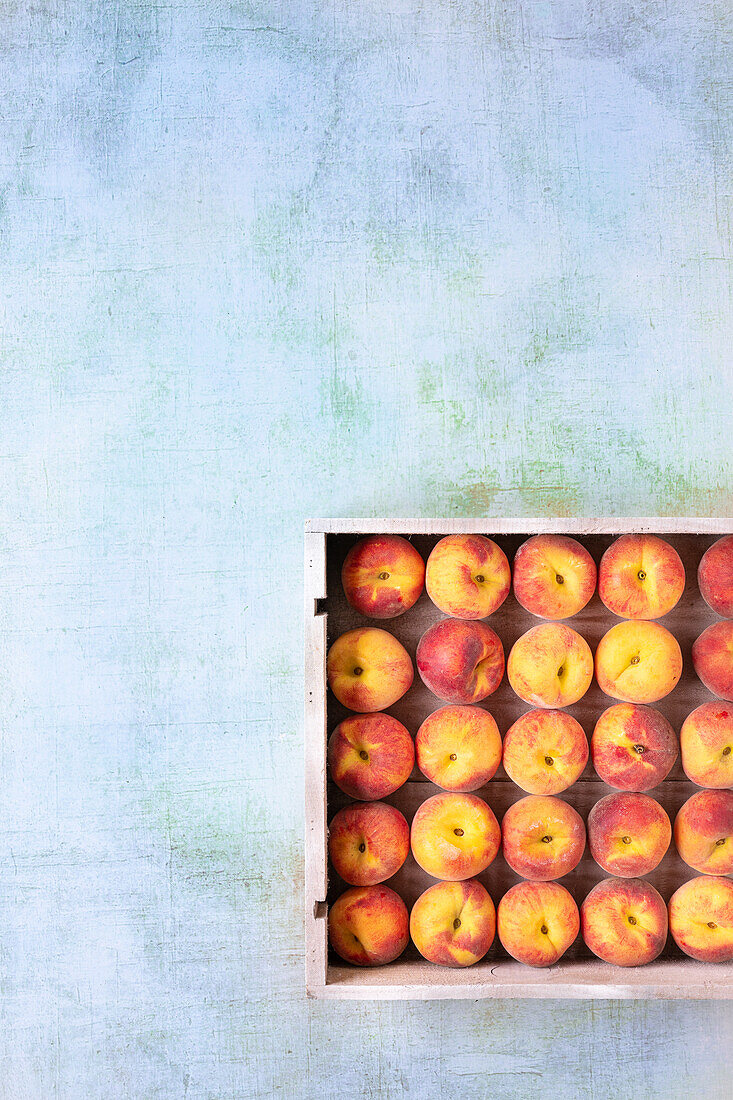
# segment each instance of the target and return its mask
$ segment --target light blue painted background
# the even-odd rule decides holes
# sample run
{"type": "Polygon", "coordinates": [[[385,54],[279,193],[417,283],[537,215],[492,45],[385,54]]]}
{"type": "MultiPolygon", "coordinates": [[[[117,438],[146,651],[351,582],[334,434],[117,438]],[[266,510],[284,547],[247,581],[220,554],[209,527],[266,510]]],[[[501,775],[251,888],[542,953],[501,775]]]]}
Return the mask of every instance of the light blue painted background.
{"type": "Polygon", "coordinates": [[[632,1003],[319,1004],[302,995],[301,524],[307,515],[732,514],[733,413],[730,347],[731,27],[727,0],[532,0],[311,0],[185,3],[0,0],[0,1015],[1,1095],[10,1098],[510,1097],[721,1098],[730,1096],[733,1004],[632,1003]]]}

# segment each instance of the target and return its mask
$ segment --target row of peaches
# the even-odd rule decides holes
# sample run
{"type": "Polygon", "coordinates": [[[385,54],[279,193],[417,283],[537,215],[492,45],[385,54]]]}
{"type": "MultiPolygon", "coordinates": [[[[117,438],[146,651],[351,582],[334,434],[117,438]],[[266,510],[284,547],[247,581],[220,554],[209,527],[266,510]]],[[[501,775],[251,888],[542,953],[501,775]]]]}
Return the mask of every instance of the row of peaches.
{"type": "MultiPolygon", "coordinates": [[[[617,539],[603,554],[598,569],[588,550],[572,537],[548,534],[532,536],[516,551],[512,570],[505,554],[495,542],[483,535],[453,535],[443,537],[434,547],[425,563],[412,543],[396,535],[376,535],[362,539],[350,549],[342,567],[342,582],[348,603],[365,616],[377,619],[392,619],[413,607],[425,587],[432,602],[447,616],[471,620],[487,618],[503,604],[513,584],[516,599],[527,611],[543,619],[558,620],[574,616],[588,603],[598,586],[599,598],[612,613],[626,619],[656,619],[668,613],[678,603],[685,586],[685,569],[677,551],[659,536],[627,534],[617,539]]],[[[707,604],[722,617],[733,618],[733,534],[720,539],[705,552],[698,567],[698,587],[707,604]]]]}
{"type": "MultiPolygon", "coordinates": [[[[595,660],[586,639],[565,624],[548,622],[532,627],[513,644],[506,662],[501,638],[484,622],[446,618],[430,626],[419,640],[416,653],[417,668],[422,681],[436,697],[451,704],[474,704],[496,692],[506,672],[511,688],[520,699],[533,706],[544,708],[568,707],[579,701],[587,692],[595,675],[600,689],[611,698],[639,705],[661,700],[673,690],[682,675],[683,661],[680,646],[674,635],[659,623],[645,620],[626,620],[610,628],[597,644],[595,660]]],[[[333,641],[327,656],[328,684],[337,700],[349,709],[360,713],[382,711],[397,702],[413,684],[414,670],[409,653],[398,639],[385,629],[369,626],[348,630],[333,641]]],[[[692,645],[692,661],[697,676],[714,696],[733,701],[733,620],[724,620],[707,627],[692,645]]]]}
{"type": "Polygon", "coordinates": [[[585,898],[579,910],[570,892],[556,881],[523,881],[510,888],[501,898],[497,910],[487,889],[475,879],[438,882],[422,893],[409,912],[400,895],[384,884],[345,890],[329,911],[329,938],[334,951],[350,965],[377,967],[397,960],[411,939],[424,959],[443,966],[464,967],[475,964],[488,952],[497,933],[503,948],[517,961],[534,967],[548,967],[558,962],[580,933],[587,947],[602,961],[623,967],[649,964],[663,952],[669,934],[686,955],[703,962],[726,962],[733,959],[733,882],[728,878],[703,875],[685,882],[673,894],[667,906],[658,891],[644,879],[605,878],[585,898]]]}

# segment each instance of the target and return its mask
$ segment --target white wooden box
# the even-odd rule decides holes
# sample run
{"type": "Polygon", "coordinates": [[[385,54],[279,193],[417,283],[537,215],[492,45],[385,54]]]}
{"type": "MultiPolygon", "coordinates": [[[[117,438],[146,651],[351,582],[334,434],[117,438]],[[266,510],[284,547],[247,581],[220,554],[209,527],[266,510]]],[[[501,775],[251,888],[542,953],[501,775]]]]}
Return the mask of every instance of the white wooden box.
{"type": "MultiPolygon", "coordinates": [[[[308,521],[305,536],[305,878],[306,980],[308,994],[315,997],[369,999],[521,997],[534,998],[729,998],[733,996],[733,964],[702,964],[682,955],[670,937],[664,952],[655,962],[638,968],[618,968],[596,959],[579,939],[556,966],[535,970],[511,959],[496,940],[486,957],[473,967],[454,970],[425,962],[411,944],[399,961],[375,969],[350,967],[328,952],[327,906],[346,886],[339,881],[328,883],[327,822],[348,800],[327,777],[326,754],[328,735],[347,713],[326,689],[326,647],[345,630],[371,622],[348,607],[340,582],[341,565],[349,547],[364,534],[393,533],[410,537],[425,559],[438,538],[450,533],[482,533],[498,541],[511,561],[518,546],[532,534],[551,532],[573,535],[588,548],[596,561],[618,533],[653,532],[667,538],[681,554],[688,580],[679,605],[662,620],[680,641],[684,662],[683,676],[672,694],[655,705],[678,731],[688,712],[713,698],[694,675],[690,646],[704,628],[719,619],[701,599],[696,582],[697,565],[705,549],[720,535],[733,532],[733,519],[660,518],[510,519],[336,519],[308,521]]],[[[425,593],[407,614],[382,624],[399,638],[414,659],[417,642],[428,626],[442,617],[425,593]]],[[[390,711],[414,734],[425,716],[442,704],[423,685],[416,671],[414,686],[390,711]]],[[[488,621],[501,638],[507,653],[518,636],[540,621],[523,610],[512,595],[488,621]]],[[[606,610],[596,594],[582,613],[567,621],[595,648],[602,634],[618,620],[606,610]]],[[[597,777],[590,762],[580,779],[561,795],[585,817],[593,804],[612,790],[597,777]]],[[[680,860],[672,844],[661,865],[647,878],[667,900],[680,884],[697,874],[680,860]]],[[[651,792],[672,817],[697,787],[687,780],[678,761],[667,779],[651,792]]],[[[437,790],[416,769],[407,784],[385,800],[400,809],[410,821],[418,805],[437,790]]],[[[502,734],[526,707],[505,681],[483,704],[495,716],[502,734]]],[[[434,882],[410,857],[390,883],[410,907],[421,892],[434,882]]],[[[479,792],[500,819],[508,805],[524,795],[500,770],[479,792]]],[[[578,903],[604,874],[587,850],[579,866],[562,880],[578,903]]],[[[589,736],[599,714],[615,701],[603,694],[594,680],[588,694],[570,710],[589,736]]],[[[496,902],[518,879],[500,855],[479,877],[496,902]]]]}

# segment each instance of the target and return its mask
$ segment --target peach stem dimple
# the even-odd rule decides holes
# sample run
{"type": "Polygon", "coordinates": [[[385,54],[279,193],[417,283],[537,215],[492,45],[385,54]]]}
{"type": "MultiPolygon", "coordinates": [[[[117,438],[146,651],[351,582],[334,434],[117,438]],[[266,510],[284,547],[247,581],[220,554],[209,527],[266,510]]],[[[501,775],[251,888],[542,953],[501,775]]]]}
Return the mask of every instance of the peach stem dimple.
{"type": "Polygon", "coordinates": [[[722,756],[726,756],[730,755],[731,751],[731,746],[727,746],[723,749],[722,756]]]}
{"type": "Polygon", "coordinates": [[[553,838],[549,835],[546,835],[541,838],[541,842],[546,843],[551,843],[553,838]]]}
{"type": "Polygon", "coordinates": [[[381,580],[385,580],[389,579],[390,574],[386,571],[384,571],[378,574],[378,578],[381,580]]]}
{"type": "Polygon", "coordinates": [[[485,576],[481,574],[477,574],[475,578],[476,582],[481,583],[485,582],[485,576]]]}
{"type": "Polygon", "coordinates": [[[359,753],[360,758],[365,761],[369,759],[368,753],[367,751],[362,749],[359,753]]]}
{"type": "Polygon", "coordinates": [[[461,921],[459,918],[455,918],[454,922],[453,923],[453,928],[454,930],[458,930],[461,926],[461,921]]]}
{"type": "Polygon", "coordinates": [[[455,761],[457,758],[457,754],[453,753],[452,752],[449,756],[449,758],[451,761],[455,761]]]}
{"type": "Polygon", "coordinates": [[[463,836],[464,834],[464,830],[460,828],[455,828],[454,830],[454,834],[459,837],[463,836]]]}
{"type": "Polygon", "coordinates": [[[359,676],[363,674],[363,670],[362,668],[357,666],[353,669],[353,673],[355,676],[359,676]]]}

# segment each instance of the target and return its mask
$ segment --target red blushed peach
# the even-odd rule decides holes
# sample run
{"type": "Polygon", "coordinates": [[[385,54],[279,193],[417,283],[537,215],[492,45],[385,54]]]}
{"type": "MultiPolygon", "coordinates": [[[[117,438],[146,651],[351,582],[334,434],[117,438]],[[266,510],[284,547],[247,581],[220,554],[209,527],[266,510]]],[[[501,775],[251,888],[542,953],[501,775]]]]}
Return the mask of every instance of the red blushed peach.
{"type": "Polygon", "coordinates": [[[587,819],[588,842],[593,858],[606,872],[619,877],[638,877],[648,874],[657,867],[668,850],[672,835],[670,820],[663,808],[652,798],[645,794],[624,792],[606,796],[594,805],[587,819]]]}
{"type": "Polygon", "coordinates": [[[435,878],[451,881],[459,881],[474,877],[491,864],[500,848],[501,834],[495,815],[483,800],[472,794],[442,793],[433,796],[421,804],[414,817],[411,830],[411,844],[413,856],[422,869],[435,878]]]}
{"type": "Polygon", "coordinates": [[[430,962],[451,967],[463,967],[472,965],[481,959],[489,949],[494,939],[496,922],[495,909],[489,894],[481,884],[473,880],[457,882],[440,882],[428,888],[415,902],[410,917],[410,935],[420,954],[430,962]]]}
{"type": "Polygon", "coordinates": [[[657,958],[665,946],[668,928],[667,908],[661,895],[647,882],[642,879],[607,878],[598,883],[590,892],[581,906],[581,926],[583,938],[589,949],[602,960],[620,966],[635,966],[647,964],[657,958]]]}
{"type": "Polygon", "coordinates": [[[409,920],[407,908],[401,898],[391,889],[383,885],[349,888],[331,906],[328,919],[329,937],[332,948],[346,962],[354,965],[369,967],[383,965],[393,961],[402,954],[409,940],[409,920]]]}
{"type": "Polygon", "coordinates": [[[702,790],[692,795],[679,810],[674,823],[674,837],[678,852],[684,862],[699,872],[714,875],[726,875],[733,872],[733,792],[724,790],[702,790]]]}
{"type": "Polygon", "coordinates": [[[686,882],[675,891],[669,902],[669,928],[676,945],[690,957],[703,962],[725,962],[733,960],[733,882],[727,878],[711,876],[702,876],[686,882]]]}
{"type": "Polygon", "coordinates": [[[680,732],[680,744],[683,770],[690,780],[701,787],[722,789],[733,787],[733,707],[717,702],[708,702],[698,707],[686,718],[680,732]]]}
{"type": "Polygon", "coordinates": [[[510,590],[511,576],[509,564],[505,554],[495,542],[481,535],[465,535],[455,534],[441,539],[429,555],[426,568],[426,589],[431,600],[444,614],[467,620],[481,619],[493,613],[505,600],[510,590]]]}
{"type": "Polygon", "coordinates": [[[569,706],[578,701],[587,691],[593,677],[593,658],[590,648],[583,637],[567,626],[555,623],[537,625],[520,637],[511,649],[507,666],[508,677],[513,690],[522,700],[537,707],[552,708],[569,706]]]}
{"type": "Polygon", "coordinates": [[[577,938],[580,926],[578,907],[571,895],[563,886],[555,882],[522,882],[512,887],[500,901],[497,914],[498,936],[505,950],[517,961],[535,967],[549,967],[556,963],[577,938]]]}
{"type": "Polygon", "coordinates": [[[605,783],[618,789],[637,792],[651,789],[659,784],[668,774],[677,758],[678,746],[674,730],[664,716],[653,708],[627,703],[613,705],[603,712],[596,723],[591,739],[591,756],[596,772],[605,783]]]}
{"type": "Polygon", "coordinates": [[[506,861],[515,872],[525,878],[540,881],[557,879],[574,869],[580,861],[585,848],[586,832],[583,820],[574,808],[562,800],[550,796],[530,795],[511,805],[504,815],[502,826],[503,851],[506,861]]]}
{"type": "Polygon", "coordinates": [[[584,770],[589,755],[588,744],[583,728],[572,716],[562,711],[535,709],[521,716],[508,730],[504,740],[503,755],[504,768],[511,779],[525,791],[532,794],[553,795],[561,792],[573,784],[584,770]]]}
{"type": "Polygon", "coordinates": [[[362,539],[349,550],[342,568],[342,582],[346,599],[351,606],[368,618],[389,619],[403,614],[416,603],[424,587],[425,566],[421,555],[405,538],[393,535],[376,535],[362,539]]]}
{"type": "Polygon", "coordinates": [[[392,716],[382,713],[353,715],[343,720],[332,732],[328,746],[328,758],[331,775],[336,785],[350,797],[361,800],[375,800],[383,798],[394,792],[407,781],[414,765],[415,755],[413,740],[406,728],[392,716]]]}
{"type": "Polygon", "coordinates": [[[670,632],[657,623],[641,620],[630,620],[615,625],[602,638],[597,648],[595,664],[597,681],[602,691],[613,698],[636,703],[653,703],[671,692],[680,679],[683,661],[679,644],[670,632]]]}
{"type": "Polygon", "coordinates": [[[328,684],[337,700],[351,710],[362,712],[380,711],[390,706],[403,696],[412,684],[414,673],[410,656],[400,642],[390,632],[374,627],[365,627],[348,631],[337,638],[328,652],[327,665],[328,684]]]}
{"type": "Polygon", "coordinates": [[[649,620],[658,618],[669,612],[679,601],[685,587],[685,571],[678,553],[672,546],[657,536],[626,534],[617,539],[604,553],[599,568],[598,586],[600,599],[611,612],[626,619],[649,620]]]}
{"type": "Polygon", "coordinates": [[[710,546],[701,559],[698,569],[698,585],[704,600],[718,614],[726,618],[733,618],[733,535],[727,535],[710,546]]]}
{"type": "Polygon", "coordinates": [[[576,540],[565,536],[546,534],[532,537],[522,544],[515,555],[513,571],[514,594],[521,606],[534,615],[551,620],[565,619],[578,613],[590,600],[596,588],[596,565],[588,551],[576,540]]]}
{"type": "Polygon", "coordinates": [[[418,767],[429,780],[445,790],[459,792],[474,791],[489,781],[495,773],[501,760],[502,744],[497,724],[491,714],[476,706],[447,706],[433,712],[421,725],[416,736],[416,751],[418,767]]]}
{"type": "Polygon", "coordinates": [[[424,683],[437,697],[450,703],[469,704],[480,701],[495,691],[503,678],[505,663],[503,647],[498,635],[483,622],[469,622],[453,618],[443,620],[430,627],[423,635],[418,645],[416,657],[419,673],[424,683]]]}
{"type": "Polygon", "coordinates": [[[349,805],[338,812],[330,824],[328,846],[330,858],[336,872],[345,882],[355,886],[367,886],[381,883],[395,874],[406,860],[410,847],[410,831],[406,820],[399,810],[382,802],[369,802],[349,805]]]}
{"type": "Polygon", "coordinates": [[[693,664],[698,677],[707,689],[717,696],[728,701],[733,701],[733,621],[728,620],[715,623],[704,630],[694,643],[692,649],[693,664]]]}

